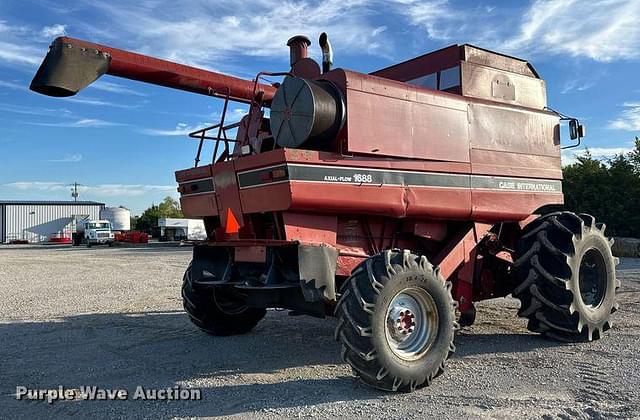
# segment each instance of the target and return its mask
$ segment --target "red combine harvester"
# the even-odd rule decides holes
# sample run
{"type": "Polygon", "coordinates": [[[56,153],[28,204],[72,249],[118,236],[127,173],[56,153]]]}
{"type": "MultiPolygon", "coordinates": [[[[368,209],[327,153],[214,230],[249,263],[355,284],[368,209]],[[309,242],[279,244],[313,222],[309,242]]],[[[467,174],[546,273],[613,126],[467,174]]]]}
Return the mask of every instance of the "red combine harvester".
{"type": "Polygon", "coordinates": [[[325,33],[319,38],[324,57],[321,66],[308,56],[309,39],[300,35],[289,40],[291,67],[287,73],[261,73],[249,81],[70,38],[55,39],[30,88],[50,96],[71,96],[104,74],[108,74],[224,99],[221,123],[190,134],[200,140],[194,167],[176,172],[184,215],[204,220],[209,240],[196,246],[182,285],[183,304],[193,323],[208,333],[222,336],[249,332],[265,315],[267,308],[288,308],[292,315],[337,316],[336,339],[341,343],[343,358],[366,384],[385,390],[411,391],[428,384],[443,371],[444,362],[454,350],[454,330],[475,320],[474,302],[511,294],[521,301],[520,316],[528,318],[528,329],[563,340],[584,341],[600,338],[611,325],[610,315],[617,309],[615,263],[603,226],[590,215],[562,211],[560,120],[567,119],[571,138],[579,142],[585,131],[578,122],[546,108],[546,86],[529,62],[468,45],[454,45],[369,74],[332,68],[332,50],[325,33]],[[229,100],[249,104],[249,113],[238,122],[225,121],[229,100]],[[214,160],[200,165],[204,141],[214,142],[214,160]],[[282,83],[262,84],[263,76],[283,76],[282,83]],[[227,132],[238,129],[234,140],[227,132]]]}

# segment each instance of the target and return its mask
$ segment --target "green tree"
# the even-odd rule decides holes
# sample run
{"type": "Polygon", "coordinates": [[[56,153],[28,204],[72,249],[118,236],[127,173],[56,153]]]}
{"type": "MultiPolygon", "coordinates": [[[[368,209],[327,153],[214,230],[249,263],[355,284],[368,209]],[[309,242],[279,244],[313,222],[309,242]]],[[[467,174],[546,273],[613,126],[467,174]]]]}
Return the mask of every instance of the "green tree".
{"type": "Polygon", "coordinates": [[[607,223],[607,235],[640,237],[640,171],[640,140],[636,138],[635,149],[628,154],[620,154],[604,162],[592,157],[588,151],[577,157],[577,162],[563,168],[563,188],[565,195],[565,206],[568,210],[592,214],[600,221],[607,223]]]}
{"type": "Polygon", "coordinates": [[[136,220],[136,229],[140,231],[151,233],[158,225],[158,218],[183,218],[184,216],[181,210],[179,202],[171,197],[167,197],[158,205],[153,204],[140,215],[136,220]]]}
{"type": "Polygon", "coordinates": [[[629,154],[629,159],[634,168],[635,173],[639,176],[640,176],[640,138],[636,136],[635,139],[635,144],[634,142],[635,147],[629,154]]]}

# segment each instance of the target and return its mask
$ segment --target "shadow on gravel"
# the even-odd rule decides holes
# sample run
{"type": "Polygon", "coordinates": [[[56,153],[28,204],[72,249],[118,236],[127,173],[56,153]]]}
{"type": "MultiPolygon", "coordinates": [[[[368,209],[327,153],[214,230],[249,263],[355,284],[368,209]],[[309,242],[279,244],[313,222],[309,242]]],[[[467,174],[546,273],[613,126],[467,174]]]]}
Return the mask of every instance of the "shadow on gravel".
{"type": "MultiPolygon", "coordinates": [[[[24,409],[32,416],[99,413],[108,408],[108,413],[124,413],[128,416],[160,417],[230,415],[255,411],[268,413],[271,409],[304,406],[341,401],[379,399],[389,395],[365,387],[349,375],[340,358],[338,344],[333,340],[334,319],[320,320],[307,317],[290,317],[284,312],[271,311],[253,332],[243,336],[213,337],[197,330],[182,311],[166,312],[96,314],[79,315],[52,321],[0,323],[0,364],[2,400],[14,393],[17,385],[43,389],[59,387],[77,388],[83,385],[127,389],[132,395],[138,385],[148,388],[168,388],[187,381],[193,386],[202,389],[202,401],[172,401],[60,402],[51,404],[9,400],[9,414],[25,414],[24,409]],[[314,379],[304,379],[310,372],[280,372],[288,368],[318,369],[314,379]],[[329,378],[322,378],[322,370],[330,368],[329,378]]],[[[477,334],[463,330],[456,338],[457,350],[455,357],[461,358],[488,353],[512,353],[563,345],[531,334],[477,334]]]]}
{"type": "Polygon", "coordinates": [[[561,342],[548,339],[536,334],[518,333],[501,333],[493,334],[465,332],[456,335],[455,341],[456,347],[455,357],[460,358],[477,355],[499,353],[508,353],[527,352],[547,348],[568,346],[568,344],[561,342]]]}
{"type": "Polygon", "coordinates": [[[243,336],[214,337],[197,330],[182,311],[168,312],[93,314],[73,316],[51,321],[0,323],[0,405],[8,408],[7,414],[30,414],[33,418],[54,415],[97,413],[125,413],[129,416],[149,416],[149,412],[157,412],[157,417],[231,415],[255,410],[267,412],[271,409],[341,401],[375,399],[385,395],[365,387],[349,376],[336,376],[333,369],[331,379],[300,379],[309,373],[289,373],[290,380],[271,376],[283,369],[301,367],[320,369],[342,365],[339,354],[339,347],[333,338],[334,322],[302,317],[289,317],[286,313],[271,311],[252,333],[243,336]],[[17,385],[40,389],[54,389],[61,385],[70,389],[86,385],[108,388],[125,388],[132,396],[138,384],[147,388],[165,388],[174,386],[188,380],[194,387],[202,389],[202,401],[99,401],[59,402],[49,405],[45,402],[16,401],[12,396],[17,385]]]}

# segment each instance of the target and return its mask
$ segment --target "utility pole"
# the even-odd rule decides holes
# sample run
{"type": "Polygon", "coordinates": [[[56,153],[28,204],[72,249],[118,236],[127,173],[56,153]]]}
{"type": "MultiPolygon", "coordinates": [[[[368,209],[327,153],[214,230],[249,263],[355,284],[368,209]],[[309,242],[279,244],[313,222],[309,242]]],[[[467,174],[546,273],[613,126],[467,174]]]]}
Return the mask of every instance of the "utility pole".
{"type": "Polygon", "coordinates": [[[73,198],[76,203],[79,196],[78,186],[85,186],[82,184],[80,184],[76,182],[73,183],[68,185],[74,188],[71,189],[71,195],[73,198]]]}

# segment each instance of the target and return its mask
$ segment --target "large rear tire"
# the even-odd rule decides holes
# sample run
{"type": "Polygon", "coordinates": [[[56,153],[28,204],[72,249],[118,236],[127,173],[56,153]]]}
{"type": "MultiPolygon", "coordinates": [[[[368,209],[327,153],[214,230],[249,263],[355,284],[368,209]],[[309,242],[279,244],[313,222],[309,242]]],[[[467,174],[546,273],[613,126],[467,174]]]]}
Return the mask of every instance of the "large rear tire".
{"type": "Polygon", "coordinates": [[[216,336],[224,336],[244,334],[253,329],[266,313],[266,309],[247,307],[246,302],[246,296],[235,289],[227,287],[203,287],[193,283],[191,273],[191,264],[185,272],[182,289],[183,305],[192,322],[203,331],[216,336]]]}
{"type": "Polygon", "coordinates": [[[513,270],[518,284],[512,294],[521,301],[520,316],[528,318],[528,329],[565,341],[588,341],[601,338],[604,332],[611,327],[611,314],[619,308],[614,295],[620,284],[615,275],[616,258],[611,255],[611,243],[604,235],[605,225],[596,223],[592,216],[584,214],[577,215],[570,212],[556,212],[541,217],[525,227],[523,234],[517,246],[513,270]]]}
{"type": "Polygon", "coordinates": [[[337,323],[335,337],[342,345],[342,357],[365,384],[382,390],[410,392],[419,387],[426,386],[443,371],[445,361],[454,350],[455,304],[451,296],[451,284],[445,282],[439,272],[425,257],[412,254],[407,250],[388,250],[366,260],[358,266],[342,288],[342,295],[336,308],[337,323]]]}

